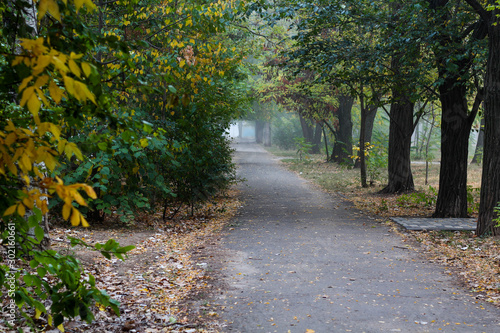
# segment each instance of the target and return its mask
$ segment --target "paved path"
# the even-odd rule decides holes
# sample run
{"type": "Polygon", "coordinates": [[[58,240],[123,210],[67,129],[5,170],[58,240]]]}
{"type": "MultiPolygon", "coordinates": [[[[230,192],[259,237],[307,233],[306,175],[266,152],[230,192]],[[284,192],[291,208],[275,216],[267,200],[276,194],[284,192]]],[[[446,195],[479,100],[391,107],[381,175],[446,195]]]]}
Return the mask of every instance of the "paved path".
{"type": "Polygon", "coordinates": [[[340,198],[329,196],[280,166],[275,159],[256,144],[238,144],[235,160],[239,165],[239,174],[248,180],[240,186],[244,205],[223,240],[223,255],[216,255],[212,264],[215,269],[222,262],[222,274],[227,284],[226,291],[212,301],[222,305],[221,319],[227,321],[226,332],[278,332],[305,333],[308,329],[317,332],[500,332],[500,309],[480,303],[465,290],[457,286],[451,276],[444,273],[445,268],[428,262],[407,248],[398,236],[389,232],[387,228],[352,208],[340,198]]]}

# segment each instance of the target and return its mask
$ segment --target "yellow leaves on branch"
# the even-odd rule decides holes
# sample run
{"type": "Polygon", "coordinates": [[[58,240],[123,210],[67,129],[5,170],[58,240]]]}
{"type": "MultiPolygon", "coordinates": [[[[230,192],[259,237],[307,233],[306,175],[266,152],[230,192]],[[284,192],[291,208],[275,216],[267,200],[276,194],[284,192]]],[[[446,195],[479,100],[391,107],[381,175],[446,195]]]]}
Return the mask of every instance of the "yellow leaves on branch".
{"type": "MultiPolygon", "coordinates": [[[[38,22],[48,13],[54,18],[59,21],[61,21],[61,16],[59,6],[56,0],[38,0],[38,22]]],[[[84,6],[87,8],[87,12],[91,12],[96,9],[95,4],[90,0],[74,0],[74,2],[77,12],[84,6]]],[[[64,4],[67,5],[67,0],[63,0],[64,4]]]]}
{"type": "Polygon", "coordinates": [[[88,196],[94,199],[97,197],[94,191],[89,185],[83,184],[64,185],[62,181],[58,178],[56,178],[57,183],[48,190],[51,191],[55,191],[58,195],[64,202],[62,213],[63,218],[66,220],[70,217],[70,221],[73,226],[77,226],[81,223],[83,227],[88,227],[89,225],[85,218],[72,204],[73,201],[76,201],[79,205],[83,206],[87,206],[86,202],[77,190],[84,190],[88,196]]]}
{"type": "Polygon", "coordinates": [[[22,128],[16,128],[12,121],[8,120],[8,124],[0,134],[0,175],[6,176],[9,171],[13,176],[27,175],[30,171],[42,179],[42,172],[37,167],[43,163],[44,167],[51,171],[57,166],[56,152],[51,146],[44,137],[49,132],[55,139],[59,138],[61,130],[57,125],[50,123],[38,123],[36,129],[22,128]]]}
{"type": "Polygon", "coordinates": [[[87,206],[86,202],[78,191],[81,190],[85,191],[89,197],[94,199],[97,197],[92,187],[85,184],[79,184],[65,185],[59,177],[54,178],[46,177],[40,181],[37,188],[30,190],[23,189],[24,196],[22,200],[13,205],[6,210],[3,215],[6,216],[17,213],[21,216],[25,216],[26,212],[26,209],[33,209],[35,205],[41,210],[44,215],[48,210],[47,204],[44,198],[54,193],[55,192],[64,202],[62,211],[62,215],[65,220],[70,219],[70,221],[73,226],[81,225],[87,228],[89,225],[84,216],[80,213],[78,209],[73,206],[72,202],[75,201],[80,205],[87,206]],[[46,191],[49,195],[41,193],[46,191]]]}
{"type": "Polygon", "coordinates": [[[55,193],[64,201],[63,212],[63,217],[70,220],[73,226],[79,225],[88,226],[87,222],[78,210],[71,203],[75,200],[79,205],[86,206],[86,202],[78,191],[84,190],[90,198],[97,198],[94,190],[86,184],[65,185],[61,179],[46,177],[45,170],[53,171],[58,163],[57,156],[64,153],[70,159],[74,154],[78,159],[83,160],[82,153],[75,144],[60,137],[61,129],[59,125],[47,122],[37,122],[35,129],[29,128],[17,128],[12,121],[8,119],[8,124],[0,133],[0,177],[7,178],[16,178],[23,183],[21,190],[22,194],[18,202],[10,207],[4,212],[4,216],[11,215],[16,213],[24,217],[27,209],[33,209],[35,205],[44,215],[48,210],[45,198],[55,193]]]}
{"type": "Polygon", "coordinates": [[[21,45],[26,54],[15,57],[12,65],[15,66],[22,63],[31,69],[31,75],[23,79],[18,89],[22,94],[20,104],[22,107],[26,106],[31,113],[37,118],[42,103],[48,107],[50,103],[45,94],[44,90],[48,90],[48,94],[56,104],[60,103],[67,93],[81,102],[89,100],[96,104],[95,97],[84,83],[80,81],[83,73],[86,77],[90,76],[92,69],[91,65],[85,62],[77,63],[82,56],[72,52],[69,56],[45,45],[44,37],[36,39],[21,39],[21,45]],[[57,73],[62,80],[55,81],[54,76],[49,73],[57,73]],[[58,85],[62,82],[66,90],[61,89],[58,85]]]}

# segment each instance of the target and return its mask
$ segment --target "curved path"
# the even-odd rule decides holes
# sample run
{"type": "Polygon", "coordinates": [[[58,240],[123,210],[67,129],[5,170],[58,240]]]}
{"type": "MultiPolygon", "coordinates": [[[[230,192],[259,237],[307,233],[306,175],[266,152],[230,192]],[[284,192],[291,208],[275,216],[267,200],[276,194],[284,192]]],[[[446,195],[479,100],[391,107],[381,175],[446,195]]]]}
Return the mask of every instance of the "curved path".
{"type": "Polygon", "coordinates": [[[479,302],[465,290],[458,286],[442,266],[431,264],[406,247],[399,237],[389,232],[388,228],[356,210],[339,198],[324,193],[294,174],[279,166],[277,159],[255,144],[236,144],[235,162],[239,165],[239,175],[247,180],[241,186],[241,196],[244,204],[222,241],[224,255],[214,258],[222,261],[222,271],[227,288],[215,301],[222,306],[221,318],[226,324],[224,331],[229,332],[440,332],[500,332],[500,309],[479,302]]]}

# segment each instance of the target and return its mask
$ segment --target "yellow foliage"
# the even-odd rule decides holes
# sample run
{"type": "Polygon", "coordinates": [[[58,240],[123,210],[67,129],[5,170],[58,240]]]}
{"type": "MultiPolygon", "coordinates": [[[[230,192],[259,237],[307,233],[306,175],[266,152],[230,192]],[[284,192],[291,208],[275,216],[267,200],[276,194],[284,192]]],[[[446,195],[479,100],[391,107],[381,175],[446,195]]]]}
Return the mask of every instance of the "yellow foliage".
{"type": "Polygon", "coordinates": [[[24,217],[27,209],[33,209],[36,205],[44,214],[48,212],[47,202],[43,199],[56,193],[64,201],[63,216],[66,220],[70,217],[69,213],[72,209],[71,221],[73,225],[89,226],[87,222],[77,209],[73,207],[72,202],[75,201],[80,205],[86,206],[86,202],[78,191],[83,191],[91,198],[97,198],[94,190],[86,184],[79,184],[65,185],[60,178],[47,177],[44,171],[53,171],[58,165],[57,156],[63,152],[70,158],[73,154],[82,161],[83,157],[76,144],[68,142],[60,137],[61,127],[55,123],[43,122],[35,119],[36,123],[34,128],[26,128],[16,127],[12,121],[8,120],[7,125],[0,133],[0,176],[6,179],[18,177],[16,182],[20,182],[22,195],[15,204],[6,209],[3,215],[8,216],[16,213],[24,217]],[[58,152],[53,148],[57,140],[58,152]],[[52,138],[47,141],[47,135],[52,138]]]}
{"type": "Polygon", "coordinates": [[[16,56],[12,63],[13,67],[22,63],[31,68],[31,75],[23,79],[18,89],[22,93],[20,105],[23,107],[26,106],[31,113],[37,118],[42,103],[47,106],[51,105],[44,93],[44,88],[48,93],[54,102],[58,104],[67,93],[71,95],[81,102],[89,100],[95,103],[95,98],[93,94],[83,82],[71,78],[68,73],[74,74],[77,78],[81,78],[82,70],[86,77],[90,76],[91,72],[91,65],[82,61],[80,66],[75,60],[81,59],[83,55],[71,52],[69,56],[47,46],[44,38],[36,39],[21,39],[21,44],[25,54],[16,56]],[[48,74],[50,65],[53,65],[55,71],[63,80],[66,91],[62,90],[53,79],[48,74]],[[33,85],[28,85],[34,81],[33,85]]]}

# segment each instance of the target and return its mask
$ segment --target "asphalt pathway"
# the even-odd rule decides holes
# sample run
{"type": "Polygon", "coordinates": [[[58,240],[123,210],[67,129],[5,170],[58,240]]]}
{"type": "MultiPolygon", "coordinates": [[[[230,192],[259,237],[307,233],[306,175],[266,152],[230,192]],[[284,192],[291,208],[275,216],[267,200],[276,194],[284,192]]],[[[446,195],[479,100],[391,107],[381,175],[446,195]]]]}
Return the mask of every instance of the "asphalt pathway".
{"type": "Polygon", "coordinates": [[[339,197],[328,195],[279,165],[277,159],[255,144],[238,144],[234,159],[239,166],[239,175],[247,180],[241,186],[241,197],[244,203],[222,240],[222,255],[216,255],[214,259],[222,262],[222,275],[227,286],[226,290],[213,301],[222,305],[221,320],[226,323],[225,332],[463,332],[500,332],[500,309],[480,302],[466,290],[459,287],[450,274],[445,273],[446,268],[428,262],[412,250],[385,226],[358,211],[339,197]]]}

